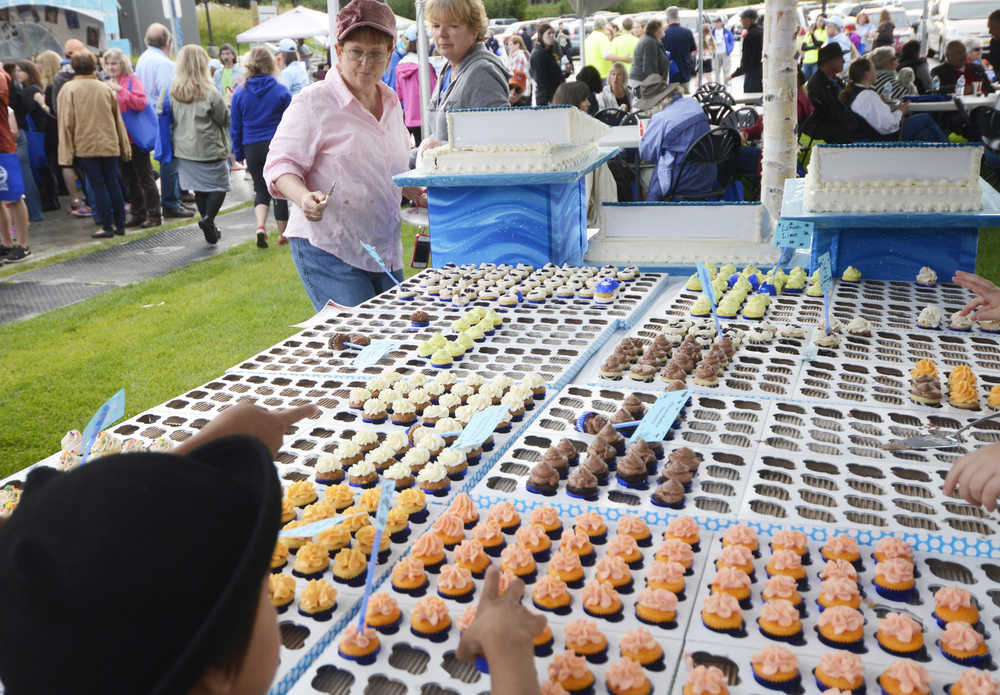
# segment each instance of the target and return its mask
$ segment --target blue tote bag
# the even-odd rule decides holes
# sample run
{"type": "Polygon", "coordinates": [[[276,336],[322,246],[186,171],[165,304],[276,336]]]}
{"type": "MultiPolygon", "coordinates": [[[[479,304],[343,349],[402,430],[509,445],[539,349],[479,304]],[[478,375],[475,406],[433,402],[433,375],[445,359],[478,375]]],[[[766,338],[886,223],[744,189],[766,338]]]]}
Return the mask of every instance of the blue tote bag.
{"type": "Polygon", "coordinates": [[[26,113],[25,117],[27,127],[25,132],[28,148],[30,166],[33,170],[37,171],[48,166],[45,145],[45,134],[36,128],[30,115],[26,113]]]}
{"type": "MultiPolygon", "coordinates": [[[[153,151],[156,145],[158,129],[158,120],[152,104],[148,100],[145,107],[142,111],[128,110],[121,114],[128,133],[137,147],[146,152],[153,151]]],[[[130,77],[129,84],[130,89],[134,77],[130,77]]]]}

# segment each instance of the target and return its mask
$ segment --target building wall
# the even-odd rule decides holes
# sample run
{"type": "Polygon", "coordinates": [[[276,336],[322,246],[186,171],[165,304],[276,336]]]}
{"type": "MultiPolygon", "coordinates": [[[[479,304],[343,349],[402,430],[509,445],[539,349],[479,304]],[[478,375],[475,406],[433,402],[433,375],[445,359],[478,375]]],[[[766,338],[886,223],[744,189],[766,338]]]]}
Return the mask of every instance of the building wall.
{"type": "MultiPolygon", "coordinates": [[[[146,29],[151,23],[160,22],[169,27],[172,33],[176,33],[170,21],[168,21],[164,10],[170,0],[120,0],[119,20],[121,31],[121,37],[130,40],[133,54],[138,56],[144,49],[144,37],[146,29]]],[[[180,11],[180,20],[183,44],[200,43],[197,20],[195,0],[174,0],[180,11]]],[[[179,47],[182,42],[176,42],[179,47]]]]}

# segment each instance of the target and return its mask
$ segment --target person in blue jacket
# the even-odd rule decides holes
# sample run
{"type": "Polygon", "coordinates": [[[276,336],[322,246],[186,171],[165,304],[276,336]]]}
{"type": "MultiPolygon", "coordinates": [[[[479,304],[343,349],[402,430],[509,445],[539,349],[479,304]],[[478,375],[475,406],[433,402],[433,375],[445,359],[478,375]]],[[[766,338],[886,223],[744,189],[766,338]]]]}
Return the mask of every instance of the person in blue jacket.
{"type": "MultiPolygon", "coordinates": [[[[397,74],[396,69],[398,64],[407,54],[408,40],[404,37],[399,37],[394,47],[386,73],[382,76],[382,82],[394,90],[396,90],[397,74]]],[[[412,34],[416,35],[416,30],[414,29],[412,34]]]]}
{"type": "Polygon", "coordinates": [[[712,34],[715,45],[715,52],[713,58],[716,73],[722,77],[721,81],[728,82],[731,71],[730,57],[734,47],[734,35],[723,23],[721,17],[717,17],[714,21],[714,25],[712,30],[712,34]]]}
{"type": "MultiPolygon", "coordinates": [[[[274,58],[266,48],[259,47],[252,50],[247,60],[247,78],[243,86],[238,88],[233,95],[231,106],[230,129],[234,158],[238,162],[245,160],[254,185],[257,247],[268,248],[266,225],[269,208],[272,199],[263,176],[263,171],[269,150],[269,144],[292,98],[288,89],[275,78],[277,67],[274,58]]],[[[274,214],[279,233],[279,245],[289,218],[288,202],[283,199],[274,199],[274,214]]]]}

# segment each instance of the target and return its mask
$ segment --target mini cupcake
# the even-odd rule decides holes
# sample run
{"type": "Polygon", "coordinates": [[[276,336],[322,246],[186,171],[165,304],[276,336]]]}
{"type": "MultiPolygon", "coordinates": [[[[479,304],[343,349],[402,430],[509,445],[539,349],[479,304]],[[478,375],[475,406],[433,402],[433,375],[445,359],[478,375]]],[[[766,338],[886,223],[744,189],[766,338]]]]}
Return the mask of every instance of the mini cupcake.
{"type": "Polygon", "coordinates": [[[640,547],[650,547],[652,543],[652,535],[647,523],[637,516],[630,515],[619,518],[617,528],[617,534],[621,536],[628,536],[634,539],[640,547]]]}
{"type": "Polygon", "coordinates": [[[622,619],[622,603],[616,590],[608,583],[594,580],[586,583],[581,591],[581,599],[585,613],[591,616],[616,622],[622,619]]]}
{"type": "Polygon", "coordinates": [[[425,592],[428,585],[428,581],[424,565],[420,560],[408,556],[399,560],[394,567],[391,576],[392,587],[397,591],[416,596],[422,596],[425,592]]]}
{"type": "Polygon", "coordinates": [[[758,623],[759,631],[766,637],[773,640],[793,643],[802,641],[802,624],[799,611],[791,602],[781,599],[777,599],[765,603],[761,608],[758,623]]]}
{"type": "Polygon", "coordinates": [[[946,586],[938,590],[934,595],[936,606],[934,616],[940,627],[944,628],[948,622],[963,622],[975,626],[979,621],[979,612],[969,592],[956,586],[946,586]]]}
{"type": "Polygon", "coordinates": [[[858,610],[861,604],[861,595],[857,583],[845,578],[834,578],[822,581],[817,601],[820,611],[833,606],[847,606],[858,610]]]}
{"type": "Polygon", "coordinates": [[[315,476],[316,482],[326,485],[343,482],[345,476],[343,465],[337,457],[331,454],[322,454],[317,460],[315,466],[315,476]]]}
{"type": "Polygon", "coordinates": [[[350,546],[352,538],[351,532],[351,528],[345,524],[342,523],[325,530],[315,536],[314,541],[323,547],[327,552],[330,558],[334,558],[339,551],[344,548],[350,546]]]}
{"type": "MultiPolygon", "coordinates": [[[[446,444],[444,438],[435,432],[422,427],[415,435],[414,438],[417,445],[416,449],[421,449],[426,450],[429,458],[438,457],[444,453],[446,444]]],[[[463,472],[465,470],[459,466],[465,463],[465,459],[464,452],[460,452],[456,450],[450,450],[462,455],[456,458],[453,464],[463,472]]],[[[446,463],[441,461],[439,457],[439,462],[446,463]]]]}
{"type": "Polygon", "coordinates": [[[845,578],[855,582],[858,582],[858,574],[856,569],[852,563],[844,560],[828,560],[821,571],[819,575],[821,579],[826,580],[834,578],[845,578]]]}
{"type": "Polygon", "coordinates": [[[929,695],[931,682],[929,674],[923,666],[909,659],[901,659],[894,662],[879,676],[878,681],[884,695],[929,695]]]}
{"type": "Polygon", "coordinates": [[[571,497],[592,501],[596,501],[599,496],[599,480],[592,472],[583,467],[578,467],[569,474],[567,481],[567,494],[571,497]]]}
{"type": "Polygon", "coordinates": [[[724,533],[722,539],[722,543],[724,547],[735,545],[744,546],[754,553],[758,550],[759,544],[758,535],[755,529],[744,524],[737,524],[728,528],[724,533]]]}
{"type": "Polygon", "coordinates": [[[682,691],[684,695],[729,695],[728,686],[728,678],[718,667],[700,665],[691,669],[682,691]]]}
{"type": "Polygon", "coordinates": [[[550,575],[544,575],[539,579],[534,588],[532,598],[534,606],[540,610],[554,612],[561,615],[569,614],[572,601],[566,582],[550,575]]]}
{"type": "MultiPolygon", "coordinates": [[[[373,525],[368,525],[358,530],[355,534],[356,547],[369,559],[374,549],[375,538],[377,534],[377,530],[373,525]]],[[[383,532],[380,537],[379,546],[377,553],[377,564],[384,564],[388,559],[390,552],[391,543],[390,534],[383,532]]]]}
{"type": "Polygon", "coordinates": [[[548,674],[550,682],[560,685],[571,695],[585,695],[593,692],[594,676],[587,667],[587,661],[583,658],[568,650],[554,656],[548,667],[548,674]]]}
{"type": "Polygon", "coordinates": [[[400,462],[408,467],[414,475],[418,475],[430,461],[430,454],[428,450],[421,446],[416,446],[406,451],[400,462]]]}
{"type": "Polygon", "coordinates": [[[989,651],[982,634],[977,631],[968,623],[960,622],[951,622],[946,624],[939,641],[940,650],[947,659],[955,663],[968,667],[985,668],[990,662],[989,651]]]}
{"type": "Polygon", "coordinates": [[[701,614],[703,624],[710,630],[735,636],[742,631],[744,623],[738,599],[727,594],[711,594],[704,599],[701,614]]]}
{"type": "Polygon", "coordinates": [[[538,526],[553,540],[557,540],[561,537],[563,528],[559,513],[554,507],[548,506],[539,506],[531,510],[529,517],[529,522],[533,525],[538,526]]]}
{"type": "MultiPolygon", "coordinates": [[[[282,539],[286,544],[291,553],[295,553],[306,543],[310,540],[306,535],[302,537],[285,537],[282,539]]],[[[282,527],[282,530],[286,531],[300,527],[305,525],[307,522],[301,520],[289,522],[282,527]]]]}
{"type": "Polygon", "coordinates": [[[307,542],[298,549],[292,572],[296,576],[308,579],[319,579],[329,567],[330,561],[328,551],[320,544],[313,542],[307,542]]]}
{"type": "Polygon", "coordinates": [[[890,600],[904,602],[909,601],[915,593],[914,567],[912,563],[902,558],[883,560],[876,564],[874,581],[876,592],[881,596],[890,600]]]}
{"type": "Polygon", "coordinates": [[[381,446],[391,451],[396,459],[399,461],[410,447],[410,443],[406,433],[395,431],[389,433],[385,438],[381,446]]]}
{"type": "Polygon", "coordinates": [[[608,555],[603,558],[595,565],[594,576],[596,580],[609,583],[620,593],[631,593],[633,589],[633,581],[629,567],[622,558],[618,556],[608,555]]]}
{"type": "Polygon", "coordinates": [[[383,479],[394,481],[396,490],[399,491],[405,490],[413,486],[415,478],[411,469],[407,464],[401,462],[397,462],[389,466],[382,474],[383,479]]]}
{"type": "Polygon", "coordinates": [[[462,519],[454,513],[446,512],[437,518],[432,525],[432,532],[441,540],[446,550],[451,550],[464,539],[464,525],[462,519]]]}
{"type": "Polygon", "coordinates": [[[571,588],[582,588],[584,572],[583,566],[578,555],[573,551],[566,549],[562,549],[553,555],[548,565],[547,574],[564,582],[571,588]]]}
{"type": "Polygon", "coordinates": [[[489,556],[485,552],[481,544],[472,538],[461,542],[455,549],[455,564],[469,570],[473,577],[478,578],[482,578],[490,564],[489,556]]]}
{"type": "Polygon", "coordinates": [[[451,626],[451,620],[447,606],[443,600],[436,596],[427,596],[418,601],[411,610],[411,633],[419,637],[425,638],[435,642],[442,642],[446,640],[451,626]]]}
{"type": "Polygon", "coordinates": [[[381,634],[395,634],[401,622],[401,611],[395,599],[388,594],[380,592],[371,594],[368,602],[365,617],[365,623],[381,634]]]}
{"type": "Polygon", "coordinates": [[[590,512],[585,512],[576,517],[574,523],[574,527],[577,531],[581,531],[587,535],[591,543],[598,545],[605,543],[607,538],[607,527],[601,516],[596,512],[592,511],[590,512]]]}
{"type": "Polygon", "coordinates": [[[500,568],[523,580],[527,584],[533,583],[536,576],[537,564],[531,552],[518,543],[507,547],[501,552],[501,559],[500,568]]]}
{"type": "Polygon", "coordinates": [[[671,561],[661,561],[657,560],[648,569],[646,577],[647,587],[653,589],[663,589],[675,594],[679,600],[683,600],[685,592],[685,569],[681,564],[671,561]]]}
{"type": "Polygon", "coordinates": [[[348,484],[354,487],[363,488],[370,488],[375,486],[379,477],[378,472],[370,461],[362,461],[350,466],[347,472],[348,480],[348,484]]]}
{"type": "Polygon", "coordinates": [[[442,565],[437,584],[439,597],[465,603],[472,600],[475,589],[470,569],[456,565],[442,565]]]}
{"type": "Polygon", "coordinates": [[[694,552],[689,544],[675,538],[668,538],[662,541],[655,554],[655,559],[659,561],[671,562],[675,562],[681,565],[686,570],[691,568],[694,558],[694,552]]]}
{"type": "Polygon", "coordinates": [[[354,587],[364,585],[367,562],[363,553],[356,548],[342,548],[333,559],[333,573],[335,581],[354,587]]]}
{"type": "Polygon", "coordinates": [[[610,695],[649,695],[652,691],[652,686],[644,671],[642,665],[632,658],[626,657],[606,668],[605,672],[606,686],[610,695]]]}
{"type": "Polygon", "coordinates": [[[678,600],[676,595],[664,589],[645,588],[637,597],[635,608],[635,616],[642,622],[671,630],[676,624],[676,615],[678,600]]]}
{"type": "Polygon", "coordinates": [[[923,633],[921,625],[907,614],[894,612],[889,612],[879,619],[876,638],[881,648],[885,651],[896,656],[912,658],[921,653],[924,647],[923,633]]]}
{"type": "Polygon", "coordinates": [[[427,511],[426,498],[423,492],[417,489],[406,489],[399,493],[395,504],[408,514],[410,522],[418,524],[423,523],[427,517],[427,511]]]}
{"type": "Polygon", "coordinates": [[[874,547],[873,556],[877,562],[893,559],[904,559],[913,565],[914,559],[914,552],[912,546],[907,542],[901,539],[894,537],[886,537],[879,541],[874,547]]]}
{"type": "Polygon", "coordinates": [[[696,521],[690,516],[681,516],[671,519],[668,523],[664,535],[664,539],[675,538],[691,546],[692,550],[696,552],[700,549],[700,528],[696,521]]]}
{"type": "Polygon", "coordinates": [[[521,521],[520,516],[511,502],[506,501],[492,507],[487,517],[499,526],[501,530],[504,534],[514,534],[520,526],[521,521]]]}
{"type": "Polygon", "coordinates": [[[622,558],[628,565],[632,569],[641,569],[643,565],[643,556],[638,543],[634,537],[630,535],[617,535],[609,541],[606,552],[607,556],[616,556],[622,558]]]}
{"type": "Polygon", "coordinates": [[[826,560],[839,560],[851,563],[859,563],[860,559],[860,551],[856,539],[845,534],[839,534],[827,540],[821,549],[821,555],[826,560]]]}
{"type": "Polygon", "coordinates": [[[860,612],[846,606],[834,606],[825,610],[819,615],[817,623],[819,639],[825,644],[834,648],[856,651],[862,648],[864,633],[864,618],[860,612]]]}
{"type": "Polygon", "coordinates": [[[362,420],[367,423],[374,424],[380,424],[386,421],[387,414],[386,407],[383,401],[377,398],[372,398],[364,403],[363,410],[362,420]]]}
{"type": "Polygon", "coordinates": [[[445,466],[439,463],[434,462],[426,465],[417,475],[416,482],[419,488],[426,493],[435,496],[446,496],[450,490],[451,486],[445,466]]]}
{"type": "Polygon", "coordinates": [[[432,532],[429,532],[422,535],[414,544],[410,552],[410,556],[423,564],[426,571],[436,573],[444,562],[445,558],[445,547],[439,536],[432,532]]]}
{"type": "Polygon", "coordinates": [[[279,614],[284,613],[293,601],[295,597],[296,584],[294,579],[288,575],[279,573],[270,575],[269,580],[269,599],[279,614]]]}
{"type": "Polygon", "coordinates": [[[746,609],[750,608],[751,582],[750,577],[741,569],[730,567],[723,567],[717,571],[711,585],[712,593],[725,593],[731,595],[739,601],[742,608],[746,609]]]}
{"type": "Polygon", "coordinates": [[[576,529],[571,529],[564,533],[560,541],[560,551],[569,552],[576,554],[584,566],[588,566],[593,565],[596,555],[594,548],[589,536],[585,533],[576,529]]]}
{"type": "Polygon", "coordinates": [[[649,631],[641,627],[625,633],[620,640],[620,653],[622,657],[631,659],[643,667],[652,670],[663,670],[664,651],[649,631]]]}
{"type": "Polygon", "coordinates": [[[766,646],[761,651],[754,654],[750,659],[754,678],[763,687],[784,692],[790,692],[798,688],[801,680],[799,669],[798,660],[794,653],[786,648],[778,646],[766,646]]]}
{"type": "Polygon", "coordinates": [[[317,500],[318,496],[314,485],[308,480],[299,481],[291,483],[286,490],[285,496],[296,508],[303,508],[317,500]]]}
{"type": "Polygon", "coordinates": [[[808,559],[808,537],[801,531],[788,529],[784,529],[777,532],[773,537],[770,544],[772,552],[782,550],[788,550],[793,551],[801,557],[804,564],[808,559]]]}
{"type": "Polygon", "coordinates": [[[448,512],[457,515],[463,522],[465,529],[473,529],[479,520],[479,512],[469,496],[465,493],[461,493],[453,499],[448,508],[448,512]]]}
{"type": "Polygon", "coordinates": [[[531,524],[521,526],[515,534],[516,542],[529,551],[537,562],[544,562],[548,560],[550,556],[551,540],[541,527],[531,524]]]}
{"type": "Polygon", "coordinates": [[[977,669],[967,669],[961,675],[950,688],[949,695],[1000,695],[1000,685],[997,681],[993,680],[989,672],[977,669]]]}
{"type": "MultiPolygon", "coordinates": [[[[733,567],[741,570],[750,575],[752,582],[754,579],[754,558],[751,549],[742,545],[730,545],[723,548],[716,560],[716,568],[719,569],[723,567],[733,567]]],[[[799,558],[795,556],[796,560],[799,558]]]]}
{"type": "Polygon", "coordinates": [[[337,590],[324,579],[314,579],[307,582],[300,597],[298,612],[302,615],[320,621],[330,620],[336,607],[337,590]]]}
{"type": "Polygon", "coordinates": [[[284,540],[278,539],[275,544],[272,554],[270,566],[272,572],[279,572],[287,564],[287,560],[290,552],[287,544],[284,540]]]}
{"type": "Polygon", "coordinates": [[[499,557],[502,551],[506,546],[506,542],[500,527],[495,522],[488,520],[483,520],[472,529],[472,537],[481,544],[487,555],[494,557],[499,557]]]}
{"type": "Polygon", "coordinates": [[[802,558],[795,550],[776,550],[772,554],[770,559],[765,568],[768,576],[784,575],[792,578],[798,581],[804,580],[806,576],[806,570],[802,563],[802,558]]]}
{"type": "Polygon", "coordinates": [[[555,494],[560,480],[560,475],[554,467],[544,460],[540,460],[532,466],[527,480],[525,486],[528,491],[540,495],[551,496],[555,494]]]}
{"type": "Polygon", "coordinates": [[[564,632],[565,640],[567,649],[584,658],[591,663],[605,663],[607,656],[608,642],[606,637],[600,630],[597,623],[587,618],[581,618],[572,621],[566,625],[564,632]]]}
{"type": "Polygon", "coordinates": [[[859,656],[846,651],[836,650],[824,653],[819,664],[813,672],[817,685],[821,691],[833,689],[856,695],[860,695],[865,690],[864,683],[865,670],[859,656]]]}

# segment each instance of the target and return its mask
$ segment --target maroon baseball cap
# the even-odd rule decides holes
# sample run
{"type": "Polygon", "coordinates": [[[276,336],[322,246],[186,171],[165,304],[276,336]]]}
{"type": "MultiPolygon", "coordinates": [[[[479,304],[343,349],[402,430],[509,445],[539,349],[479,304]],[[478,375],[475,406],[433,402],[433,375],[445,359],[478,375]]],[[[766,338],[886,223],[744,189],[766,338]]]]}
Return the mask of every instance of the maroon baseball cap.
{"type": "Polygon", "coordinates": [[[388,5],[378,0],[353,0],[340,10],[337,16],[337,41],[343,41],[350,32],[361,27],[368,27],[387,34],[394,42],[397,37],[395,16],[388,5]]]}

